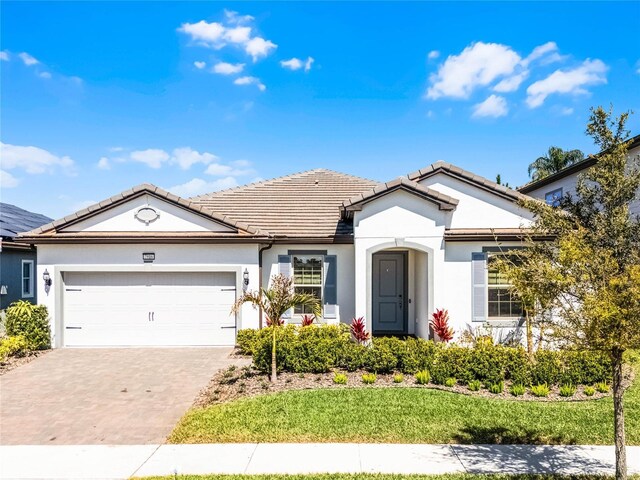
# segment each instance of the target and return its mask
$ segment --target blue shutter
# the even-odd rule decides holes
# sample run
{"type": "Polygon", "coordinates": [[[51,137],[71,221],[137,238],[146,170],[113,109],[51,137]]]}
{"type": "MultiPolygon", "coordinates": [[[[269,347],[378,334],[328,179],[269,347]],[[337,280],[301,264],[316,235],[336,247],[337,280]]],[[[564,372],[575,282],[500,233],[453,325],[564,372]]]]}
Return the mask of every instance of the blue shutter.
{"type": "Polygon", "coordinates": [[[323,317],[326,319],[333,319],[337,318],[337,255],[324,255],[324,268],[325,272],[324,279],[324,298],[323,317]]]}
{"type": "Polygon", "coordinates": [[[472,254],[472,320],[475,322],[484,322],[487,318],[487,257],[486,253],[480,252],[476,252],[472,254]]]}
{"type": "MultiPolygon", "coordinates": [[[[279,273],[287,277],[292,277],[292,267],[291,262],[292,260],[290,255],[278,255],[279,273]]],[[[283,316],[286,320],[291,318],[293,313],[290,308],[283,316]]]]}

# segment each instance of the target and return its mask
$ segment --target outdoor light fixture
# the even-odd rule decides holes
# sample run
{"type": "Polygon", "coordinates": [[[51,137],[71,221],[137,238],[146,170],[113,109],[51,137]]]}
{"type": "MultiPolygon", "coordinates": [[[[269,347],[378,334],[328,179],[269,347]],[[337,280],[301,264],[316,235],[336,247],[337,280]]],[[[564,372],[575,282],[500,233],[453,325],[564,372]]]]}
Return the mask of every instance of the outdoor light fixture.
{"type": "Polygon", "coordinates": [[[2,285],[0,288],[0,295],[7,295],[7,287],[6,285],[2,285]]]}
{"type": "Polygon", "coordinates": [[[47,288],[51,286],[52,282],[50,275],[47,269],[46,268],[43,274],[43,277],[45,288],[47,288]]]}
{"type": "Polygon", "coordinates": [[[249,285],[249,272],[247,268],[245,268],[243,275],[243,280],[245,287],[249,285]]]}

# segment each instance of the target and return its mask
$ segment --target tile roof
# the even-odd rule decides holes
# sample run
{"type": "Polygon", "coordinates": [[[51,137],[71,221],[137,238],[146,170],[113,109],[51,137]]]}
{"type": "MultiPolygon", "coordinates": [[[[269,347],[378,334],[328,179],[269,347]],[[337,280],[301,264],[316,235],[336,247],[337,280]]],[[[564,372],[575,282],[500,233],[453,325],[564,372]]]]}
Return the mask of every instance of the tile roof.
{"type": "Polygon", "coordinates": [[[341,206],[344,200],[370,190],[380,183],[374,181],[325,169],[316,169],[191,198],[193,203],[214,212],[234,218],[258,229],[263,230],[276,237],[281,236],[292,238],[316,238],[349,237],[352,233],[352,224],[341,217],[341,206]]]}
{"type": "Polygon", "coordinates": [[[360,210],[363,205],[378,197],[392,192],[398,190],[404,190],[426,199],[438,205],[440,210],[454,210],[460,201],[454,198],[422,185],[405,177],[398,177],[397,179],[378,185],[374,188],[361,194],[359,194],[343,202],[342,206],[347,211],[360,210]]]}
{"type": "Polygon", "coordinates": [[[89,217],[110,207],[144,194],[150,194],[182,207],[193,212],[230,227],[240,230],[244,233],[259,235],[261,232],[241,222],[239,222],[226,216],[211,211],[198,204],[170,193],[154,185],[145,183],[134,187],[65,217],[35,228],[23,235],[27,237],[49,233],[55,234],[66,226],[89,217]]]}
{"type": "Polygon", "coordinates": [[[406,176],[411,180],[419,182],[436,174],[443,173],[459,180],[476,186],[484,190],[512,201],[527,200],[531,200],[531,198],[517,191],[499,184],[483,177],[446,162],[442,161],[438,161],[427,167],[406,176]]]}
{"type": "Polygon", "coordinates": [[[11,239],[15,237],[20,233],[29,231],[42,225],[52,221],[52,219],[41,214],[31,212],[10,204],[4,203],[0,203],[0,236],[4,239],[11,239]]]}

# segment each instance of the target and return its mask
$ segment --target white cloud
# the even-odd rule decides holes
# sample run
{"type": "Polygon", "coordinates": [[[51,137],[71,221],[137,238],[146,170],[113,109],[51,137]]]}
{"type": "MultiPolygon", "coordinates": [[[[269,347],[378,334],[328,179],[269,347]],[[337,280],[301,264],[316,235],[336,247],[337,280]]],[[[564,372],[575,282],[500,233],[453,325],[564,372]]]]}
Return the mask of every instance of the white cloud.
{"type": "Polygon", "coordinates": [[[232,176],[236,177],[250,175],[255,174],[255,170],[248,168],[248,164],[243,167],[239,165],[235,164],[235,166],[221,164],[219,163],[213,163],[209,165],[205,171],[206,174],[214,176],[232,176]]]}
{"type": "Polygon", "coordinates": [[[584,94],[589,92],[584,87],[591,85],[603,84],[607,82],[606,75],[608,68],[602,61],[597,59],[593,60],[587,59],[579,66],[575,68],[567,70],[557,70],[544,79],[533,83],[527,89],[527,97],[526,102],[530,108],[536,108],[542,105],[548,96],[552,94],[584,94]]]}
{"type": "Polygon", "coordinates": [[[636,63],[636,73],[639,74],[640,74],[640,61],[639,59],[636,63]]]}
{"type": "Polygon", "coordinates": [[[98,162],[97,164],[97,168],[104,170],[110,170],[111,166],[110,163],[109,158],[105,157],[101,157],[98,162]]]}
{"type": "Polygon", "coordinates": [[[73,174],[74,161],[68,156],[59,157],[43,149],[32,146],[20,146],[2,143],[0,141],[0,153],[3,168],[8,170],[15,169],[22,169],[27,173],[32,174],[51,173],[58,168],[62,168],[66,173],[73,174]]]}
{"type": "Polygon", "coordinates": [[[26,66],[31,66],[39,64],[40,62],[35,58],[29,54],[25,52],[21,52],[23,53],[18,54],[19,57],[23,62],[26,66]]]}
{"type": "Polygon", "coordinates": [[[202,61],[194,61],[194,66],[198,69],[204,69],[206,66],[206,62],[202,61]]]}
{"type": "Polygon", "coordinates": [[[519,73],[503,79],[494,86],[493,90],[497,92],[503,93],[516,91],[524,80],[528,77],[529,73],[528,71],[524,71],[519,73]]]}
{"type": "Polygon", "coordinates": [[[184,33],[190,37],[193,42],[200,45],[219,50],[230,44],[236,45],[244,50],[255,62],[260,58],[268,55],[272,51],[277,48],[277,45],[271,41],[258,36],[252,36],[253,30],[251,26],[243,25],[253,20],[253,17],[247,15],[241,16],[236,12],[225,10],[225,15],[226,23],[201,21],[194,23],[183,23],[178,29],[178,31],[184,33]]]}
{"type": "Polygon", "coordinates": [[[294,57],[288,60],[280,61],[280,65],[284,68],[291,69],[289,70],[295,71],[300,69],[304,67],[305,72],[308,72],[310,70],[313,63],[315,61],[314,58],[309,56],[306,60],[302,60],[298,58],[294,57]]]}
{"type": "Polygon", "coordinates": [[[440,52],[437,50],[433,50],[429,52],[427,56],[428,60],[432,60],[436,59],[440,56],[440,52]]]}
{"type": "Polygon", "coordinates": [[[261,82],[259,78],[250,76],[244,76],[238,78],[234,80],[234,84],[239,85],[256,85],[260,91],[266,91],[266,86],[261,82]]]}
{"type": "Polygon", "coordinates": [[[430,75],[431,86],[428,88],[426,96],[430,99],[437,99],[442,97],[463,98],[468,98],[476,88],[489,85],[500,77],[510,75],[514,70],[521,60],[520,56],[508,46],[499,44],[478,42],[467,47],[458,55],[450,55],[439,68],[437,73],[430,75]]]}
{"type": "Polygon", "coordinates": [[[508,111],[507,100],[503,97],[492,94],[484,101],[475,105],[474,104],[472,117],[476,118],[487,117],[491,117],[495,118],[507,115],[508,111]]]}
{"type": "Polygon", "coordinates": [[[230,176],[209,182],[199,178],[195,178],[185,183],[173,186],[166,189],[170,192],[182,197],[190,197],[238,186],[236,179],[230,176]]]}
{"type": "Polygon", "coordinates": [[[159,149],[147,149],[145,150],[133,151],[130,155],[130,159],[137,162],[143,163],[152,168],[159,169],[162,165],[162,164],[168,161],[170,157],[168,153],[163,150],[159,149]]]}
{"type": "Polygon", "coordinates": [[[82,210],[99,202],[92,200],[84,200],[76,203],[72,205],[71,209],[75,212],[82,210]]]}
{"type": "Polygon", "coordinates": [[[574,113],[574,109],[570,107],[565,107],[560,110],[560,114],[566,116],[570,115],[574,113]]]}
{"type": "Polygon", "coordinates": [[[245,45],[245,50],[248,54],[252,56],[253,61],[256,62],[260,57],[267,56],[271,50],[275,50],[277,47],[277,45],[270,41],[260,37],[254,37],[248,41],[245,45]]]}
{"type": "Polygon", "coordinates": [[[0,60],[5,61],[9,61],[9,52],[6,50],[2,51],[0,51],[0,60]]]}
{"type": "Polygon", "coordinates": [[[225,62],[219,62],[213,67],[213,71],[218,74],[229,75],[240,73],[244,68],[245,64],[241,63],[233,64],[225,62]]]}
{"type": "Polygon", "coordinates": [[[172,153],[171,162],[179,165],[184,170],[188,169],[193,165],[199,163],[206,165],[219,159],[216,155],[206,152],[201,153],[188,147],[175,148],[172,153]]]}
{"type": "Polygon", "coordinates": [[[110,147],[109,150],[111,152],[121,152],[125,150],[123,147],[119,146],[113,146],[115,147],[110,147]]]}
{"type": "Polygon", "coordinates": [[[557,52],[558,48],[555,42],[550,41],[542,45],[535,47],[531,53],[522,61],[523,66],[527,67],[530,63],[543,57],[552,52],[557,52]]]}
{"type": "Polygon", "coordinates": [[[46,71],[38,74],[39,77],[47,79],[50,79],[52,76],[50,72],[46,72],[46,71]]]}
{"type": "Polygon", "coordinates": [[[17,186],[19,182],[15,177],[8,172],[4,171],[5,170],[0,170],[0,187],[3,188],[12,188],[17,186]]]}

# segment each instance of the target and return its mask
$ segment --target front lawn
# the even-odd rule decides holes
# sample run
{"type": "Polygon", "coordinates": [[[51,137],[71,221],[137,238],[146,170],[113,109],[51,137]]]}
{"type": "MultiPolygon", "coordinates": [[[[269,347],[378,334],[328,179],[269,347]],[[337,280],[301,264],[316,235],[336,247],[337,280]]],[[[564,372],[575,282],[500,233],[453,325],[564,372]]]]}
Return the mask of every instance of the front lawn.
{"type": "MultiPolygon", "coordinates": [[[[502,443],[572,444],[613,444],[613,411],[611,398],[590,401],[564,402],[511,401],[464,395],[429,389],[407,388],[357,388],[292,391],[260,396],[191,410],[183,417],[169,438],[169,443],[270,442],[380,442],[403,443],[502,443]]],[[[640,364],[635,364],[636,380],[625,396],[626,429],[628,445],[640,445],[640,364]]]]}

